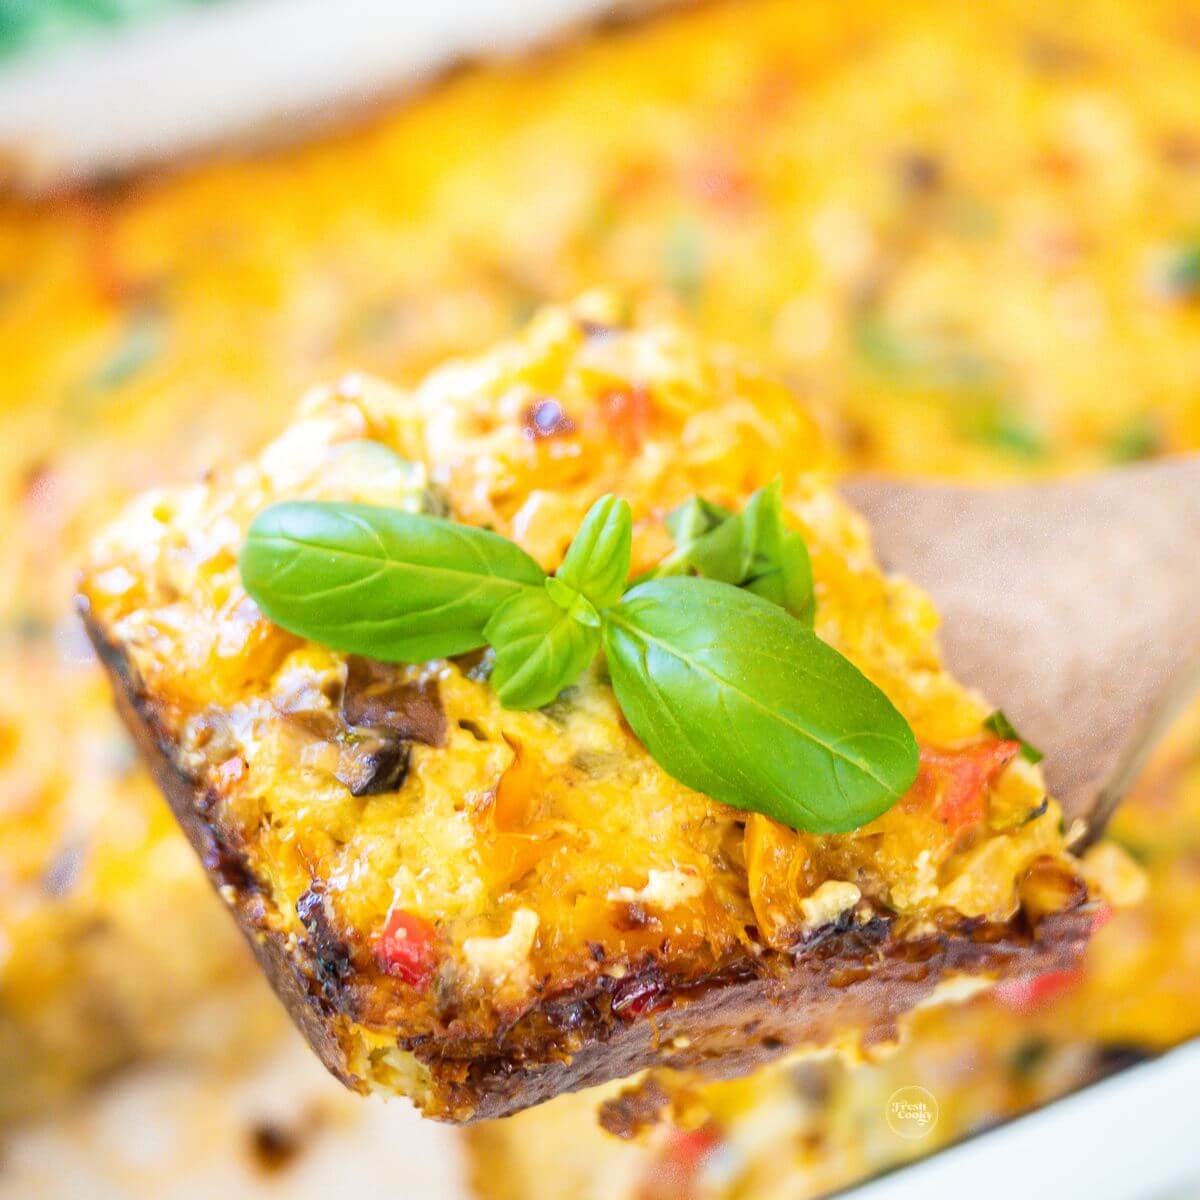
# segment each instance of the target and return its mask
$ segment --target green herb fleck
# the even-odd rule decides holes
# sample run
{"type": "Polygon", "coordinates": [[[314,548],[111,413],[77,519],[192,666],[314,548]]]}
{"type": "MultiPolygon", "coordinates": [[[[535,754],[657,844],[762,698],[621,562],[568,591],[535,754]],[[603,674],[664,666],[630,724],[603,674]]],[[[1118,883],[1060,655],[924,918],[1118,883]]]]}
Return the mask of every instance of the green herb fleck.
{"type": "Polygon", "coordinates": [[[1163,436],[1161,428],[1155,418],[1148,414],[1137,414],[1114,432],[1109,442],[1109,457],[1114,463],[1123,464],[1154,458],[1163,452],[1163,436]]]}
{"type": "Polygon", "coordinates": [[[854,345],[858,359],[868,371],[900,389],[940,401],[961,437],[1031,461],[1044,457],[1049,450],[1045,433],[1020,413],[1008,395],[1009,388],[1004,373],[995,363],[973,349],[935,338],[922,339],[900,335],[876,312],[869,309],[859,314],[853,325],[854,345]]]}
{"type": "Polygon", "coordinates": [[[1027,825],[1044,815],[1049,810],[1049,797],[1043,797],[1040,803],[1027,812],[1020,822],[1020,825],[1027,825]]]}
{"type": "Polygon", "coordinates": [[[1020,743],[1021,749],[1020,754],[1026,761],[1035,764],[1043,760],[1044,755],[1021,736],[1003,711],[998,708],[987,717],[983,724],[985,728],[1003,740],[1016,741],[1020,743]]]}
{"type": "Polygon", "coordinates": [[[679,221],[669,230],[664,249],[664,268],[667,284],[679,299],[690,308],[694,308],[698,303],[703,286],[704,268],[704,245],[700,230],[690,222],[679,221]]]}
{"type": "Polygon", "coordinates": [[[1158,257],[1152,269],[1150,285],[1156,295],[1167,301],[1189,301],[1200,297],[1200,239],[1193,239],[1169,248],[1158,257]]]}
{"type": "Polygon", "coordinates": [[[1051,1048],[1050,1044],[1043,1038],[1031,1037],[1018,1044],[1013,1053],[1010,1064],[1011,1074],[1019,1081],[1027,1080],[1048,1058],[1051,1048]]]}
{"type": "Polygon", "coordinates": [[[852,327],[854,349],[861,362],[874,371],[886,375],[909,372],[920,366],[924,358],[909,341],[897,335],[879,315],[869,312],[858,315],[852,327]]]}
{"type": "Polygon", "coordinates": [[[991,400],[979,404],[972,412],[969,408],[963,415],[962,431],[969,439],[998,448],[1020,458],[1031,460],[1045,458],[1049,447],[1044,433],[1003,401],[991,400]]]}
{"type": "Polygon", "coordinates": [[[90,387],[97,390],[114,390],[128,383],[164,349],[166,338],[166,326],[162,315],[154,308],[141,308],[131,315],[117,344],[92,374],[88,382],[90,387]]]}

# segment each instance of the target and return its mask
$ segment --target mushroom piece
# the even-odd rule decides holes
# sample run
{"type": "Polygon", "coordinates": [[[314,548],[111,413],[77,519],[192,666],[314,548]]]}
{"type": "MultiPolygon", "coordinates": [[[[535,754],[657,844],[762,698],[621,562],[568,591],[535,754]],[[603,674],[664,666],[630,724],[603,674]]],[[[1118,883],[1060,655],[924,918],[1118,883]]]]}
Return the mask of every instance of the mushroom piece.
{"type": "Polygon", "coordinates": [[[339,763],[334,775],[356,796],[375,795],[398,789],[406,778],[412,741],[437,747],[445,741],[445,719],[435,681],[408,679],[397,666],[354,656],[348,659],[346,680],[341,703],[341,716],[346,727],[339,738],[339,763]]]}

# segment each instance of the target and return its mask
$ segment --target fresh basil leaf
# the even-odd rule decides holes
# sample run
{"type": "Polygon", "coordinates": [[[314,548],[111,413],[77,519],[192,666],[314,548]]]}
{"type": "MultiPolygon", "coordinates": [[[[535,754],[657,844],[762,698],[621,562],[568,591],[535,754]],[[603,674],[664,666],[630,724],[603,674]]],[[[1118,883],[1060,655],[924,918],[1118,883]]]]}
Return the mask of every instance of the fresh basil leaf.
{"type": "Polygon", "coordinates": [[[555,604],[582,624],[597,628],[601,626],[601,616],[594,604],[584,595],[556,577],[548,577],[545,582],[546,591],[555,604]]]}
{"type": "Polygon", "coordinates": [[[806,542],[799,533],[789,532],[784,539],[781,555],[782,590],[783,594],[782,606],[803,623],[811,628],[815,622],[816,610],[816,594],[811,559],[806,542]]]}
{"type": "Polygon", "coordinates": [[[664,578],[639,585],[605,615],[604,644],[616,697],[629,724],[664,770],[681,783],[740,809],[761,812],[794,828],[820,833],[844,832],[860,827],[890,808],[910,787],[918,770],[918,747],[910,727],[886,696],[839,653],[773,603],[728,585],[690,578],[664,578]]]}
{"type": "Polygon", "coordinates": [[[810,627],[815,619],[815,600],[811,563],[806,544],[798,533],[788,531],[784,522],[780,484],[778,480],[751,496],[743,516],[744,563],[740,585],[784,608],[810,627]]]}
{"type": "Polygon", "coordinates": [[[656,577],[693,574],[716,581],[737,585],[744,579],[746,565],[746,533],[743,519],[735,515],[679,549],[667,558],[653,574],[656,577]]]}
{"type": "Polygon", "coordinates": [[[732,511],[698,496],[693,497],[666,515],[664,522],[678,548],[683,547],[715,528],[735,515],[732,511]]]}
{"type": "Polygon", "coordinates": [[[698,574],[721,582],[740,583],[744,557],[744,538],[741,520],[737,515],[699,497],[693,498],[666,516],[665,522],[676,544],[676,549],[635,582],[675,575],[698,574]]]}
{"type": "Polygon", "coordinates": [[[388,661],[420,662],[466,652],[485,644],[484,627],[501,603],[531,589],[542,596],[545,574],[535,561],[513,543],[493,533],[439,518],[368,505],[309,501],[279,503],[260,513],[252,523],[239,560],[244,586],[266,616],[288,630],[337,650],[388,661]]]}
{"type": "Polygon", "coordinates": [[[1021,756],[1029,762],[1035,764],[1043,760],[1044,754],[1025,740],[1018,732],[1004,712],[997,708],[983,723],[983,727],[996,734],[1000,739],[1019,742],[1021,747],[1021,756]]]}
{"type": "Polygon", "coordinates": [[[785,529],[779,480],[751,495],[742,514],[734,514],[697,496],[668,515],[666,522],[677,548],[635,582],[678,575],[693,575],[746,588],[784,608],[809,626],[816,615],[811,564],[803,537],[785,529]]]}
{"type": "Polygon", "coordinates": [[[781,538],[777,554],[778,566],[768,570],[743,584],[747,590],[762,597],[783,608],[811,629],[815,619],[815,596],[811,563],[807,547],[801,535],[790,531],[781,538]]]}
{"type": "MultiPolygon", "coordinates": [[[[504,707],[512,709],[534,709],[549,704],[586,669],[595,656],[600,644],[599,621],[584,623],[553,600],[547,589],[520,593],[504,603],[487,622],[483,635],[496,652],[490,681],[504,707]]],[[[590,603],[581,594],[578,599],[590,607],[590,603]]]]}
{"type": "Polygon", "coordinates": [[[632,515],[627,501],[608,494],[591,506],[555,575],[557,579],[584,596],[598,608],[605,608],[619,600],[626,586],[630,566],[632,538],[632,515]]]}

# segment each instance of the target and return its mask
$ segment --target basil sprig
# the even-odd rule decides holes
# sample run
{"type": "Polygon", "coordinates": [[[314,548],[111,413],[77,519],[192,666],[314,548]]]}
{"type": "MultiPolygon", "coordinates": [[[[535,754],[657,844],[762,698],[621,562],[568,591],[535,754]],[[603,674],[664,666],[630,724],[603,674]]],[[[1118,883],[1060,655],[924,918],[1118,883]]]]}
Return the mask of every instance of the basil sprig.
{"type": "Polygon", "coordinates": [[[289,502],[268,508],[254,520],[240,557],[243,584],[265,614],[281,626],[339,650],[390,661],[421,662],[490,645],[495,651],[491,682],[505,708],[543,708],[579,677],[603,646],[617,700],[630,726],[665,772],[684,784],[743,810],[760,812],[795,828],[821,833],[847,832],[883,813],[908,789],[917,775],[918,749],[911,728],[880,689],[812,631],[812,576],[804,540],[784,527],[778,484],[755,493],[739,515],[696,498],[668,519],[678,550],[626,592],[633,526],[628,503],[607,495],[590,509],[555,575],[548,576],[519,547],[495,534],[434,517],[356,504],[289,502]]]}

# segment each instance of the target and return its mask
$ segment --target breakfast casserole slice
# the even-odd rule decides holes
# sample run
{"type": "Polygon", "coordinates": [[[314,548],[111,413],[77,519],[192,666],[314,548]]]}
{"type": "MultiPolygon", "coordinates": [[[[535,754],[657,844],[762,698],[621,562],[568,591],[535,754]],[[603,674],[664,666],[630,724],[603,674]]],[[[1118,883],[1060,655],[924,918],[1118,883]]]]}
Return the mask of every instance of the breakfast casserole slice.
{"type": "Polygon", "coordinates": [[[352,1088],[407,1094],[428,1115],[461,1122],[504,1114],[654,1064],[734,1075],[798,1047],[857,1049],[891,1040],[905,1012],[1007,975],[1068,968],[1086,941],[1092,902],[1028,747],[999,734],[989,707],[945,673],[934,646],[936,615],[921,592],[875,567],[864,523],[835,496],[823,437],[789,391],[669,323],[626,328],[608,298],[591,296],[573,309],[542,312],[522,338],[474,362],[446,366],[409,393],[355,376],[306,397],[295,424],[256,459],[189,487],[146,494],[99,541],[81,579],[80,606],[126,717],[181,822],[290,1011],[328,1067],[352,1088]]]}

